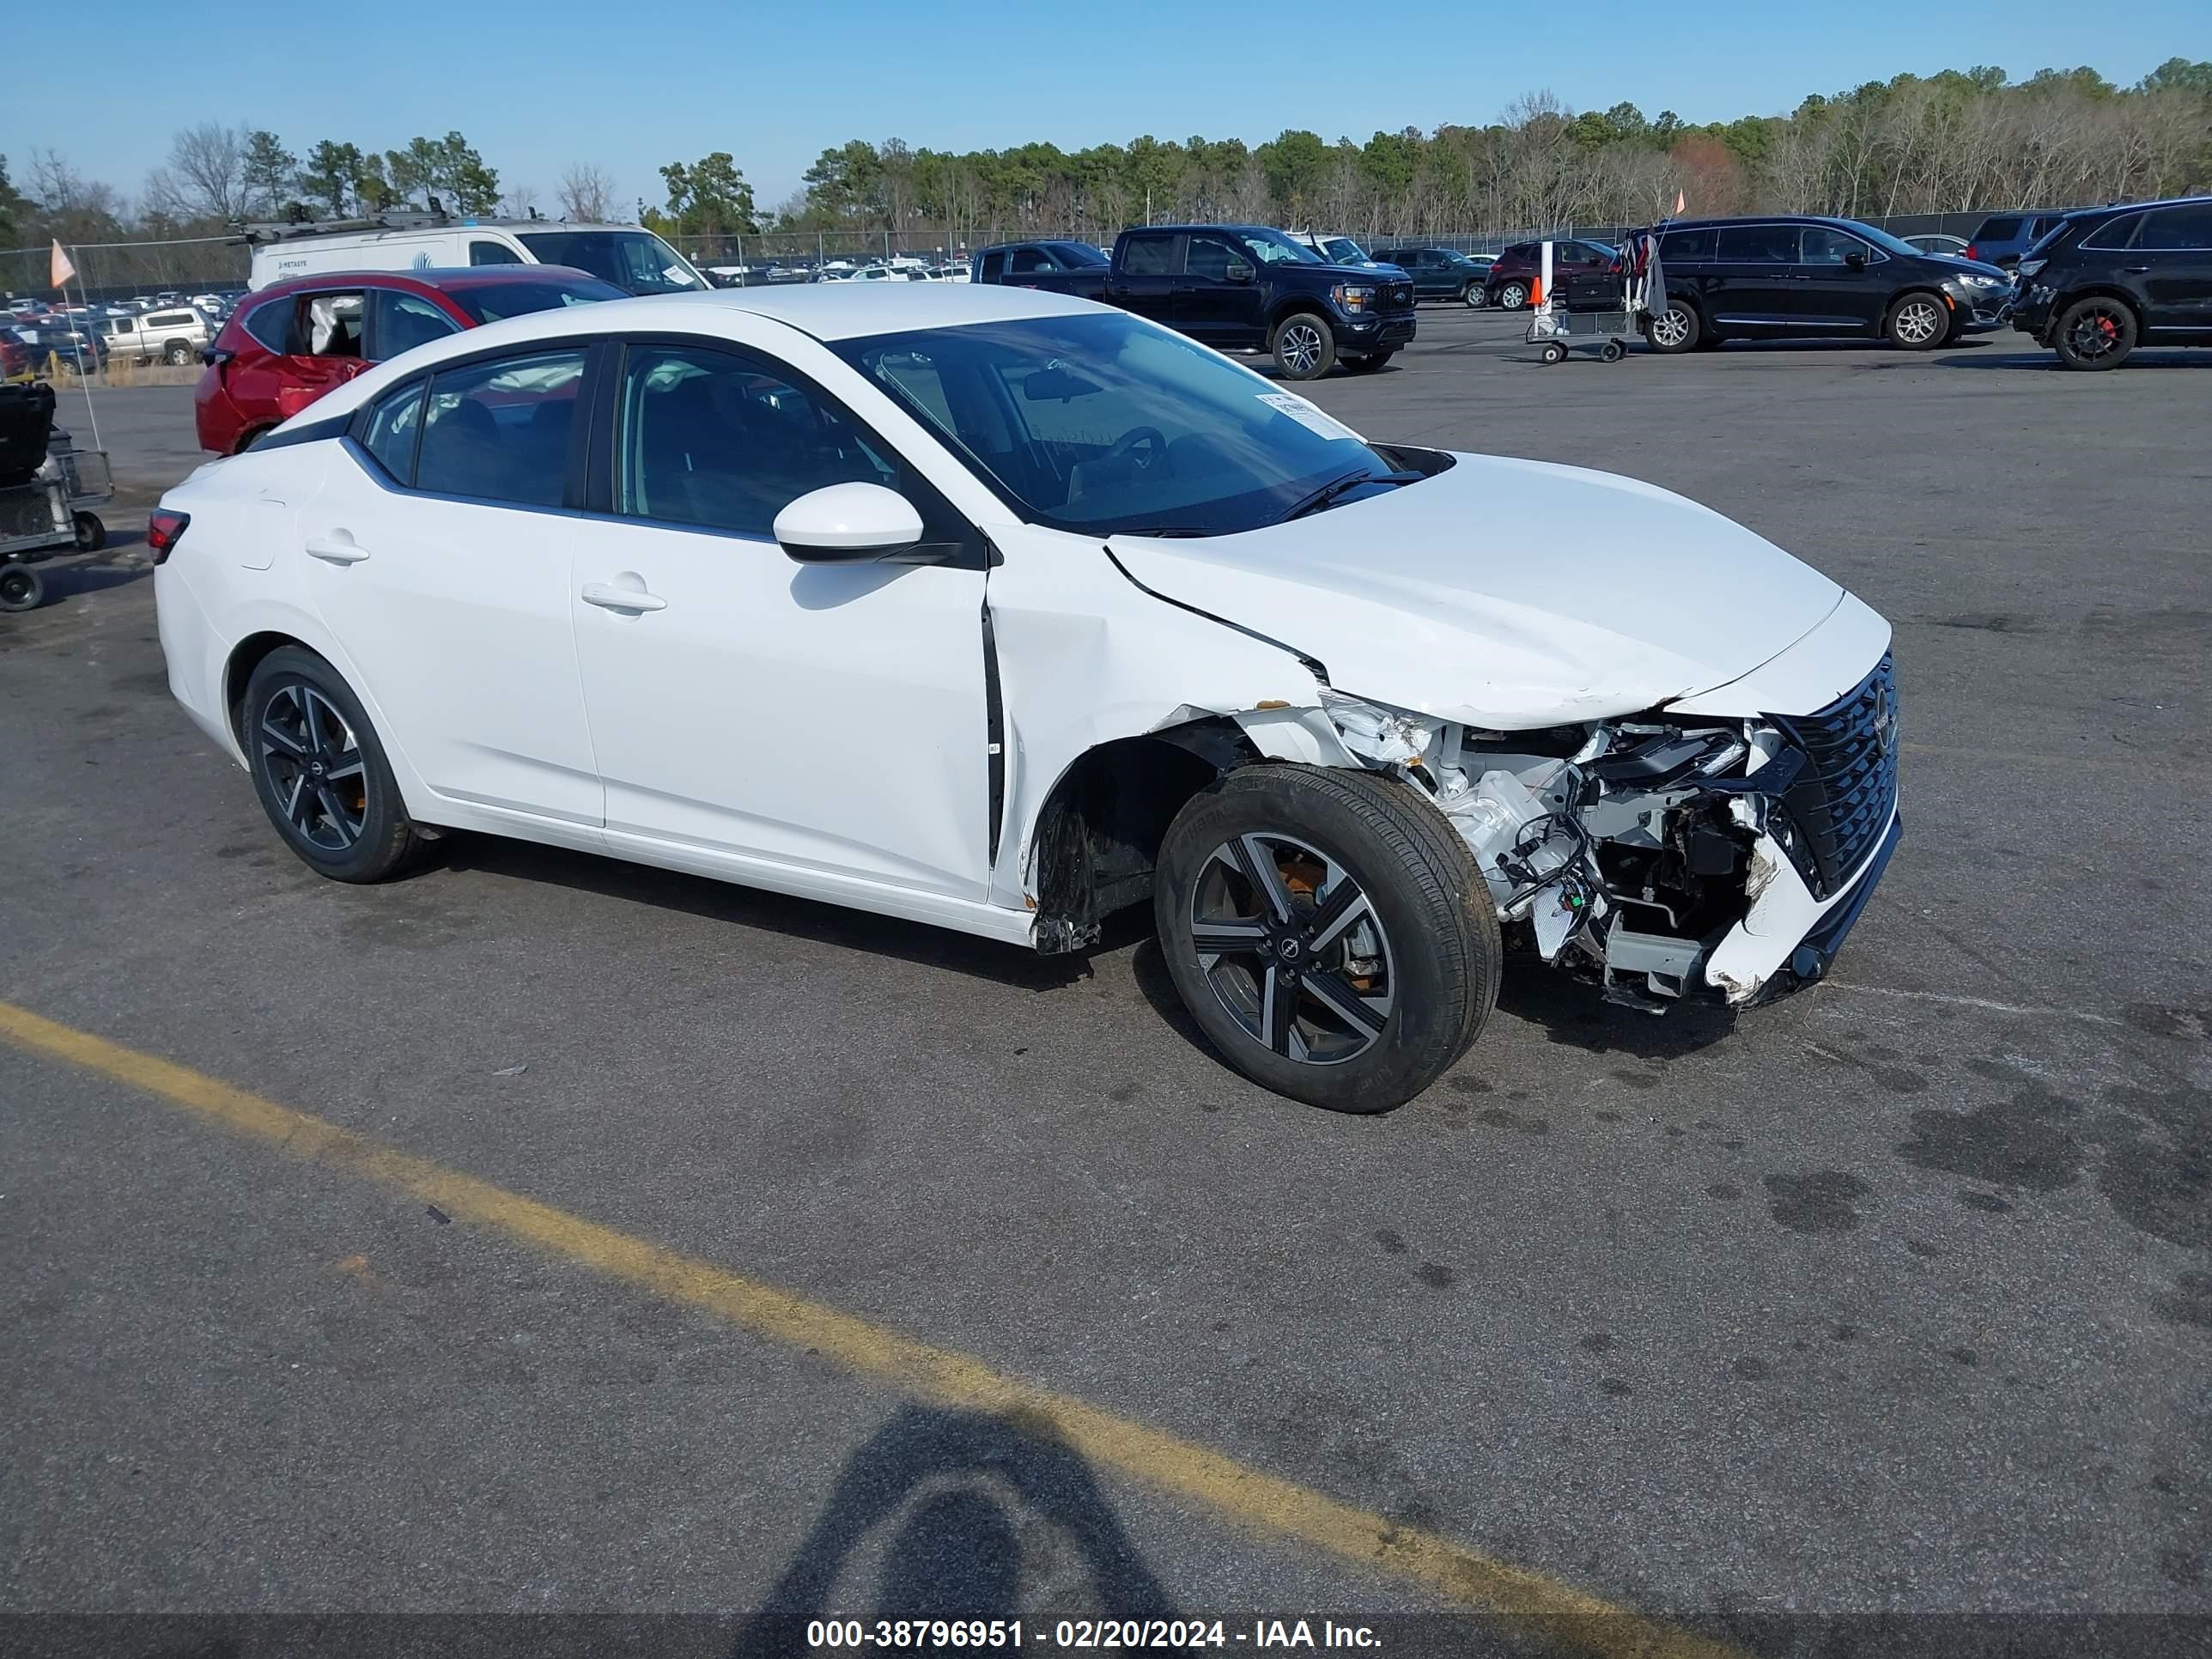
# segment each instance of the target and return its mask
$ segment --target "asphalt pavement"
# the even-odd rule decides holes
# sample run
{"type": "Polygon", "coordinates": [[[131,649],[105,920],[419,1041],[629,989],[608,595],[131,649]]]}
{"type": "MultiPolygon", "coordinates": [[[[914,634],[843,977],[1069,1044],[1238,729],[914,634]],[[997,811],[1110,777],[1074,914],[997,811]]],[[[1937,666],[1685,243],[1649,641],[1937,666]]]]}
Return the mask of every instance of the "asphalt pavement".
{"type": "MultiPolygon", "coordinates": [[[[1191,1613],[1316,1620],[1445,1613],[1522,1580],[1407,1568],[1432,1543],[1526,1577],[1529,1623],[1403,1625],[1395,1650],[1634,1650],[1650,1627],[1546,1622],[1576,1597],[1758,1652],[1844,1651],[1968,1651],[1964,1615],[2206,1614],[2212,1553],[2212,1188],[2207,881],[2212,353],[2144,354],[2116,374],[2067,375],[2014,335],[1927,354],[1798,347],[1539,366],[1512,319],[1436,309],[1395,364],[1307,389],[1365,434],[1626,471],[1705,501],[1839,579],[1892,618],[1905,726],[1903,846],[1826,986],[1738,1020],[1693,1009],[1655,1020],[1524,971],[1474,1051],[1428,1096],[1380,1119],[1336,1118],[1258,1091],[1205,1049],[1137,926],[1069,960],[550,849],[459,837],[419,877],[373,890],[319,881],[282,848],[250,790],[168,700],[143,558],[134,547],[50,567],[54,604],[0,621],[0,1000],[617,1237],[802,1299],[798,1325],[767,1327],[489,1208],[455,1215],[368,1157],[314,1155],[109,1063],[0,1042],[0,1611],[201,1614],[276,1612],[715,1613],[681,1633],[701,1650],[769,1650],[762,1615],[1191,1613]],[[932,1384],[854,1359],[833,1317],[962,1358],[992,1379],[1080,1401],[1139,1437],[1071,1438],[994,1382],[932,1384]],[[1374,1522],[1373,1556],[1299,1517],[1312,1497],[1374,1522]]],[[[186,388],[109,393],[99,421],[133,501],[195,465],[186,388]]],[[[2042,1622],[2069,1651],[2151,1650],[2143,1633],[2042,1622]]],[[[1571,608],[1571,562],[1538,545],[1498,550],[1553,566],[1571,608]]],[[[895,711],[833,759],[896,737],[895,711]]]]}

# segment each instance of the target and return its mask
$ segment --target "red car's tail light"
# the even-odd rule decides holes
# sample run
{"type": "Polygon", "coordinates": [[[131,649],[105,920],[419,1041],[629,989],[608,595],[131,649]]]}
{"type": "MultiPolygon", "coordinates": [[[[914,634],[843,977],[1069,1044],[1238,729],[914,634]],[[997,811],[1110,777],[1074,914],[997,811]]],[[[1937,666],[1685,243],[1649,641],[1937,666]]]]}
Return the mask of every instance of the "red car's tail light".
{"type": "Polygon", "coordinates": [[[146,534],[147,543],[154,556],[153,562],[157,566],[164,562],[190,524],[189,514],[158,508],[149,515],[146,534]]]}
{"type": "Polygon", "coordinates": [[[1977,246],[1970,243],[1963,251],[1962,257],[1969,260],[1978,260],[1979,257],[1977,246]]]}

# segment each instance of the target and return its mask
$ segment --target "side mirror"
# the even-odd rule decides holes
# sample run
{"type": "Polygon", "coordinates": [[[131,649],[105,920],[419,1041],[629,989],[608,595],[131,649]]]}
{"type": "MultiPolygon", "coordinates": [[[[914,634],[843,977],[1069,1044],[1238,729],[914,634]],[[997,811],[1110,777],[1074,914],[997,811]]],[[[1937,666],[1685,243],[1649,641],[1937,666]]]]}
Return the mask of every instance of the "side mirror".
{"type": "Polygon", "coordinates": [[[1867,264],[1867,258],[1863,252],[1851,252],[1845,254],[1844,262],[1847,268],[1855,270],[1863,270],[1867,264]]]}
{"type": "Polygon", "coordinates": [[[1228,281],[1237,283],[1249,283],[1255,280],[1256,271],[1250,264],[1239,260],[1233,260],[1226,265],[1225,273],[1228,281]]]}
{"type": "Polygon", "coordinates": [[[919,512],[903,497],[882,485],[848,482],[817,489],[791,501],[776,516],[772,526],[776,540],[791,559],[802,563],[847,564],[869,562],[891,557],[917,545],[925,534],[919,512]]]}

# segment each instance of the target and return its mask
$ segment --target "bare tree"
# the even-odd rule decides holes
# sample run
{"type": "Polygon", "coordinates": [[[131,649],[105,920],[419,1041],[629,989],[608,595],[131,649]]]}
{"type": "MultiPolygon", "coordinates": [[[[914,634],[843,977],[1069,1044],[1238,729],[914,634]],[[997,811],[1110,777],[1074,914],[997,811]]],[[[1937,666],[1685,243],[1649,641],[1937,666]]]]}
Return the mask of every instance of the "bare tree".
{"type": "Polygon", "coordinates": [[[234,129],[207,121],[174,134],[167,162],[148,176],[148,208],[181,219],[232,222],[246,217],[249,133],[244,127],[234,129]]]}
{"type": "Polygon", "coordinates": [[[611,175],[594,163],[580,162],[572,164],[563,173],[556,198],[562,217],[571,222],[606,222],[612,216],[615,186],[611,175]]]}
{"type": "Polygon", "coordinates": [[[526,219],[533,216],[540,204],[539,193],[535,186],[528,184],[516,184],[509,186],[504,195],[501,204],[502,211],[508,216],[526,219]]]}

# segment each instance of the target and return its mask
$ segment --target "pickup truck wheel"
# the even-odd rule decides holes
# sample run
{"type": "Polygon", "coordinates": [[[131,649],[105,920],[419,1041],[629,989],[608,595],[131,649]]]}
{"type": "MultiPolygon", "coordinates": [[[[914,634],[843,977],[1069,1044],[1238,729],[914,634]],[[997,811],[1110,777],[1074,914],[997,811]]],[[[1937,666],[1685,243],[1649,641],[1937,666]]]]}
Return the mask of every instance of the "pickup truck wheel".
{"type": "Polygon", "coordinates": [[[1310,380],[1325,375],[1336,362],[1336,345],[1332,329],[1325,319],[1309,312],[1290,315],[1277,326],[1272,347],[1279,369],[1285,378],[1295,380],[1310,380]]]}
{"type": "Polygon", "coordinates": [[[1497,296],[1497,302],[1501,308],[1510,311],[1522,308],[1528,302],[1529,290],[1526,283],[1517,280],[1510,280],[1499,288],[1497,296]]]}
{"type": "Polygon", "coordinates": [[[1168,830],[1158,864],[1154,898],[1160,945],[1179,994],[1200,1028],[1230,1064],[1264,1087],[1319,1107],[1356,1114],[1386,1111],[1418,1095],[1446,1071],[1474,1040],[1495,1001],[1502,952],[1494,907],[1468,847],[1437,813],[1405,785],[1377,775],[1303,765],[1261,765],[1234,771],[1192,799],[1168,830]]]}
{"type": "Polygon", "coordinates": [[[163,356],[166,362],[172,367],[184,366],[191,362],[193,355],[191,348],[182,340],[173,340],[166,346],[163,356]]]}

